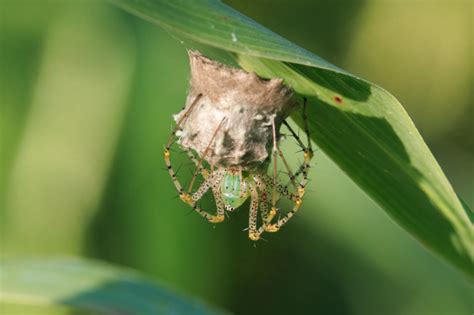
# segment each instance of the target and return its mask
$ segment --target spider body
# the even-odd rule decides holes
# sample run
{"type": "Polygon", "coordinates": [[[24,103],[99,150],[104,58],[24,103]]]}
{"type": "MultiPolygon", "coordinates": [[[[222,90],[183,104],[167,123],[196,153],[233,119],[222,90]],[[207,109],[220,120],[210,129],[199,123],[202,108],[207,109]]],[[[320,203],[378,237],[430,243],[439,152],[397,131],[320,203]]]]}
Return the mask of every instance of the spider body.
{"type": "Polygon", "coordinates": [[[304,161],[296,173],[292,172],[277,143],[277,137],[275,121],[271,118],[271,127],[273,131],[273,147],[272,151],[273,177],[267,174],[269,163],[265,162],[258,168],[245,168],[241,166],[220,166],[211,165],[210,169],[203,167],[203,162],[217,135],[226,122],[225,117],[216,128],[210,142],[198,160],[189,148],[180,147],[185,151],[196,166],[196,169],[186,192],[178,180],[172,168],[170,157],[170,148],[181,125],[194,107],[195,101],[179,119],[176,127],[173,131],[165,148],[164,157],[169,173],[181,199],[211,223],[219,223],[225,220],[225,211],[233,211],[244,204],[246,200],[250,198],[249,225],[248,231],[250,239],[254,241],[259,240],[263,232],[277,232],[299,210],[308,180],[307,176],[313,154],[306,121],[305,111],[303,109],[303,119],[305,123],[305,130],[308,136],[308,143],[306,147],[297,135],[284,120],[283,124],[287,127],[302,149],[304,161]],[[210,189],[213,193],[218,213],[214,215],[200,208],[197,203],[210,189]],[[289,186],[280,184],[277,178],[277,161],[279,157],[286,169],[292,187],[291,192],[289,186]],[[293,201],[293,207],[276,221],[274,220],[279,211],[277,203],[281,196],[293,201]],[[192,193],[194,181],[199,174],[205,179],[196,191],[192,193]],[[259,210],[261,214],[261,225],[259,228],[257,215],[259,210]],[[272,208],[267,209],[270,203],[272,208]]]}
{"type": "Polygon", "coordinates": [[[221,181],[220,187],[220,191],[226,210],[230,211],[234,210],[240,206],[250,197],[250,193],[249,188],[253,183],[251,182],[251,178],[249,178],[248,174],[243,173],[241,169],[235,168],[229,168],[225,173],[221,181]]]}
{"type": "Polygon", "coordinates": [[[274,78],[269,80],[260,78],[256,74],[229,67],[207,58],[196,52],[190,52],[191,76],[190,89],[185,108],[175,116],[176,125],[165,147],[164,158],[170,176],[180,198],[211,223],[224,222],[226,210],[230,213],[250,199],[248,231],[249,238],[254,241],[259,240],[263,232],[276,232],[292,218],[301,206],[303,197],[308,180],[307,176],[313,154],[308,129],[305,108],[306,100],[303,105],[303,121],[308,142],[306,146],[285,120],[299,105],[291,88],[285,85],[282,79],[274,78]],[[286,127],[302,149],[303,162],[294,174],[278,145],[281,125],[286,127]],[[187,153],[195,167],[191,180],[184,187],[178,178],[171,164],[171,147],[176,141],[181,150],[187,153]],[[200,201],[209,191],[214,197],[217,212],[213,213],[201,208],[200,201]],[[281,183],[278,174],[278,164],[284,169],[288,177],[288,184],[281,183]],[[287,199],[292,203],[289,209],[281,209],[278,205],[281,198],[287,199]],[[195,188],[196,178],[202,178],[202,182],[195,188]]]}

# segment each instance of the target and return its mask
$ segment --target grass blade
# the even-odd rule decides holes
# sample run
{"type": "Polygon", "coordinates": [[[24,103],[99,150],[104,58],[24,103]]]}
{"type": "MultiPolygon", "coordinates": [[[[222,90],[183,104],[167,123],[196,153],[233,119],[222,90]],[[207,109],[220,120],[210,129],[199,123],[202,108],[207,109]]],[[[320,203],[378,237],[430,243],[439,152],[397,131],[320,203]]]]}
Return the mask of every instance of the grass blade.
{"type": "Polygon", "coordinates": [[[9,309],[31,313],[34,309],[36,313],[49,314],[55,309],[62,308],[66,310],[74,309],[81,314],[140,314],[144,315],[161,314],[221,314],[195,301],[183,298],[172,292],[145,279],[135,272],[115,267],[102,263],[70,258],[71,259],[37,260],[13,261],[2,263],[0,271],[0,304],[4,310],[9,309]]]}
{"type": "MultiPolygon", "coordinates": [[[[468,216],[469,208],[465,210],[450,184],[409,117],[397,99],[380,87],[350,74],[330,64],[322,59],[263,27],[252,20],[218,1],[208,0],[202,1],[130,0],[112,0],[126,10],[161,26],[182,40],[193,41],[201,45],[222,49],[230,53],[241,67],[265,77],[280,77],[293,87],[297,93],[309,100],[309,117],[313,141],[397,222],[427,247],[474,278],[474,249],[473,228],[468,216]]],[[[294,115],[294,119],[301,125],[301,117],[294,115]]]]}

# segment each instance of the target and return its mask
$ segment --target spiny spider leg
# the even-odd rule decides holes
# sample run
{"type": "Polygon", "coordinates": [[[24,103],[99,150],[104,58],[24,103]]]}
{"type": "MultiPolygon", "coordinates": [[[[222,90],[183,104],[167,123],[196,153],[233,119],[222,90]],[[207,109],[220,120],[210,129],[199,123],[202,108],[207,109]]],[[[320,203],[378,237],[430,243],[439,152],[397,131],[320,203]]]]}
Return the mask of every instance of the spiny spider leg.
{"type": "MultiPolygon", "coordinates": [[[[260,175],[254,175],[254,180],[256,184],[258,192],[261,197],[260,206],[262,221],[265,223],[269,223],[272,221],[268,219],[269,217],[267,199],[268,198],[267,189],[264,178],[260,175]]],[[[274,216],[276,214],[276,210],[274,214],[270,213],[270,214],[274,216]]]]}
{"type": "Polygon", "coordinates": [[[212,190],[214,197],[217,209],[217,214],[214,219],[214,221],[209,220],[214,223],[218,223],[224,221],[225,217],[225,206],[219,187],[219,185],[222,179],[221,175],[220,179],[215,182],[212,186],[212,190]]]}
{"type": "Polygon", "coordinates": [[[172,179],[172,181],[181,197],[183,193],[183,189],[176,177],[176,175],[172,167],[170,157],[170,151],[171,146],[174,142],[175,136],[181,125],[188,117],[190,113],[199,100],[203,96],[200,93],[191,104],[188,109],[181,117],[178,121],[175,127],[174,127],[165,147],[164,154],[164,159],[169,173],[172,179]]]}
{"type": "Polygon", "coordinates": [[[249,189],[250,189],[250,193],[251,201],[249,215],[249,238],[254,241],[256,241],[260,238],[260,234],[257,229],[257,215],[259,203],[259,199],[257,190],[254,183],[251,183],[249,189]]]}
{"type": "Polygon", "coordinates": [[[212,223],[218,223],[224,221],[224,204],[222,198],[220,194],[215,192],[219,192],[219,185],[224,175],[225,171],[216,171],[211,173],[199,187],[195,193],[191,195],[185,192],[180,193],[180,198],[189,205],[202,216],[212,223]],[[217,215],[213,215],[203,210],[198,206],[196,204],[198,200],[200,200],[211,187],[214,194],[217,208],[217,215]]]}
{"type": "MultiPolygon", "coordinates": [[[[165,147],[164,154],[164,160],[170,175],[178,193],[180,198],[186,203],[192,206],[194,211],[198,212],[198,213],[209,221],[215,223],[223,221],[219,215],[219,207],[218,210],[218,215],[216,216],[209,213],[200,208],[193,199],[194,196],[184,192],[182,186],[178,180],[171,164],[170,151],[171,153],[171,145],[174,143],[177,130],[179,130],[180,126],[187,118],[194,107],[202,96],[200,93],[196,98],[191,104],[186,112],[181,116],[171,134],[165,147]]],[[[210,180],[206,179],[204,183],[200,186],[204,186],[208,185],[207,189],[211,186],[218,186],[220,181],[213,177],[210,180]]],[[[221,173],[216,174],[222,176],[221,173]]]]}
{"type": "Polygon", "coordinates": [[[278,153],[283,162],[286,169],[290,178],[290,180],[294,188],[297,189],[296,183],[295,180],[295,176],[292,172],[280,148],[278,147],[277,146],[278,152],[278,153]]]}
{"type": "Polygon", "coordinates": [[[296,140],[301,148],[303,148],[306,146],[303,143],[300,138],[291,127],[286,120],[283,120],[283,123],[288,129],[291,133],[292,135],[296,140]]]}
{"type": "Polygon", "coordinates": [[[285,122],[284,122],[287,127],[295,138],[302,148],[304,153],[304,161],[302,165],[298,171],[295,175],[296,178],[299,174],[303,174],[303,178],[299,185],[298,192],[301,197],[304,192],[305,187],[308,182],[308,178],[307,177],[310,166],[310,162],[313,156],[313,152],[311,140],[311,136],[310,131],[308,125],[307,113],[306,112],[307,100],[305,97],[304,99],[302,117],[303,119],[305,131],[307,139],[307,146],[304,145],[301,140],[296,134],[292,128],[285,122]]]}
{"type": "MultiPolygon", "coordinates": [[[[270,232],[275,232],[279,230],[299,209],[301,205],[303,196],[305,192],[305,187],[308,181],[307,175],[310,164],[311,159],[313,156],[313,151],[311,146],[311,142],[309,130],[307,122],[306,109],[306,98],[305,100],[303,110],[303,118],[305,126],[305,131],[307,135],[308,141],[308,147],[304,146],[300,139],[299,142],[303,146],[304,158],[303,167],[302,171],[303,177],[300,182],[297,191],[297,195],[295,199],[291,198],[294,203],[294,207],[282,218],[275,223],[270,225],[266,225],[262,226],[259,230],[270,232]]],[[[296,139],[299,139],[291,128],[288,129],[292,132],[296,139]]],[[[287,192],[287,186],[283,189],[287,192]]],[[[294,194],[291,195],[294,196],[294,194]]]]}
{"type": "Polygon", "coordinates": [[[211,187],[213,188],[217,187],[221,180],[222,180],[224,173],[223,171],[217,170],[219,171],[215,171],[208,177],[205,180],[199,187],[196,192],[191,195],[191,199],[194,203],[201,199],[204,195],[211,187]]]}
{"type": "MultiPolygon", "coordinates": [[[[280,148],[278,147],[276,133],[276,128],[275,124],[274,117],[272,117],[271,122],[272,122],[273,144],[273,157],[274,161],[273,176],[273,189],[272,208],[270,213],[267,219],[264,223],[265,226],[268,226],[268,229],[271,229],[270,223],[273,219],[277,213],[275,192],[278,188],[277,179],[277,154],[279,155],[289,175],[294,188],[296,190],[298,189],[295,180],[295,178],[280,148]]],[[[288,189],[285,187],[286,191],[288,189]]]]}
{"type": "Polygon", "coordinates": [[[298,211],[300,207],[302,202],[299,198],[295,203],[293,208],[282,218],[277,221],[276,223],[269,225],[263,225],[259,228],[258,232],[258,236],[259,235],[264,232],[276,232],[286,223],[287,223],[290,218],[294,216],[294,214],[298,211]]]}
{"type": "Polygon", "coordinates": [[[181,147],[182,150],[185,151],[188,156],[195,165],[196,166],[198,170],[204,178],[204,179],[208,177],[210,173],[208,169],[201,165],[199,165],[199,161],[195,156],[191,149],[185,147],[181,147]]]}
{"type": "Polygon", "coordinates": [[[304,122],[305,130],[307,138],[308,144],[308,149],[311,153],[313,152],[312,148],[311,139],[310,135],[311,136],[308,124],[307,114],[306,110],[307,106],[307,100],[308,99],[304,98],[303,109],[302,117],[304,122]]]}
{"type": "Polygon", "coordinates": [[[209,143],[201,156],[196,169],[191,180],[190,184],[188,188],[188,193],[190,193],[197,175],[201,168],[203,160],[208,153],[213,142],[218,132],[223,125],[226,120],[226,117],[224,117],[214,132],[209,143]]]}
{"type": "MultiPolygon", "coordinates": [[[[311,159],[313,156],[313,151],[312,149],[310,136],[311,135],[307,134],[307,138],[308,144],[307,146],[304,145],[302,141],[299,137],[286,121],[282,121],[288,129],[296,140],[302,149],[304,153],[304,161],[303,163],[299,168],[297,172],[293,174],[293,180],[295,180],[301,173],[305,177],[307,177],[307,174],[310,167],[310,163],[311,159]]],[[[307,124],[307,120],[305,119],[304,118],[305,125],[305,130],[309,131],[307,124]]],[[[306,115],[303,115],[303,117],[306,117],[306,115]]],[[[290,178],[291,180],[291,176],[289,173],[290,178]]],[[[300,184],[300,189],[301,187],[301,182],[300,184]]]]}
{"type": "Polygon", "coordinates": [[[210,222],[215,223],[219,223],[225,220],[224,211],[224,203],[221,196],[219,192],[219,185],[225,173],[224,171],[220,170],[211,172],[210,176],[205,177],[205,181],[201,184],[197,191],[191,196],[190,194],[192,187],[193,182],[195,179],[199,170],[202,170],[202,164],[204,156],[206,155],[214,140],[217,133],[222,126],[226,119],[225,116],[219,125],[216,129],[203,155],[198,162],[196,170],[193,175],[192,181],[189,188],[188,193],[184,193],[180,194],[181,199],[190,205],[199,213],[203,216],[210,222]],[[212,215],[207,212],[196,206],[196,202],[202,198],[204,194],[208,191],[211,186],[215,198],[217,210],[217,215],[212,215]]]}
{"type": "MultiPolygon", "coordinates": [[[[295,178],[283,154],[283,153],[279,147],[278,144],[276,137],[276,130],[274,118],[272,118],[272,125],[273,139],[273,143],[274,147],[273,150],[277,152],[281,159],[287,171],[291,181],[295,189],[297,189],[295,178]]],[[[276,158],[275,154],[273,158],[276,158]]]]}
{"type": "Polygon", "coordinates": [[[258,229],[257,236],[264,232],[276,232],[297,212],[300,207],[302,203],[302,195],[292,193],[288,191],[287,187],[277,183],[277,187],[273,185],[272,178],[265,174],[266,175],[261,176],[263,181],[265,182],[267,186],[271,186],[278,191],[278,192],[294,202],[294,207],[284,217],[280,219],[275,223],[271,225],[271,222],[277,213],[276,209],[272,208],[269,215],[264,218],[262,226],[258,229]]]}
{"type": "Polygon", "coordinates": [[[200,214],[204,216],[209,221],[213,223],[218,223],[224,221],[224,203],[221,196],[219,192],[219,185],[225,173],[225,172],[220,170],[212,173],[206,179],[200,186],[196,192],[191,196],[191,202],[189,204],[195,207],[197,201],[201,199],[207,191],[211,188],[214,195],[217,209],[217,215],[211,215],[205,211],[206,215],[200,214]]]}
{"type": "Polygon", "coordinates": [[[288,189],[288,187],[277,182],[275,187],[273,182],[273,178],[266,174],[260,174],[259,176],[266,186],[276,190],[279,194],[284,196],[289,199],[293,201],[295,201],[298,199],[298,195],[290,192],[288,189]]]}
{"type": "MultiPolygon", "coordinates": [[[[274,121],[274,117],[271,118],[272,122],[272,126],[273,144],[273,178],[271,188],[272,186],[272,204],[271,213],[272,213],[276,214],[277,208],[276,209],[277,197],[277,184],[278,186],[277,179],[277,150],[278,152],[276,133],[276,129],[274,121]]],[[[272,216],[269,220],[270,223],[273,218],[272,216]]]]}

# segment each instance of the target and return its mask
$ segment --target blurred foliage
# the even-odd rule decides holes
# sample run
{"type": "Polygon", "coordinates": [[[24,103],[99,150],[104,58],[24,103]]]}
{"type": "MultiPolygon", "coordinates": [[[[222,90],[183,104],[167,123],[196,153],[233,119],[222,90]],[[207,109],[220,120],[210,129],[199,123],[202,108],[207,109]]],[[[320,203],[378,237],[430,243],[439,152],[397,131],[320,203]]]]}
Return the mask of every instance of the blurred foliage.
{"type": "MultiPolygon", "coordinates": [[[[163,167],[161,152],[172,127],[171,116],[181,108],[186,96],[188,72],[186,51],[180,42],[159,28],[108,5],[94,2],[32,1],[3,0],[0,4],[0,224],[2,257],[75,254],[93,257],[136,268],[180,290],[236,313],[247,314],[259,313],[404,314],[467,314],[473,311],[471,285],[459,274],[427,252],[389,219],[331,162],[318,151],[309,194],[299,215],[279,233],[255,245],[246,239],[246,213],[236,213],[231,220],[214,227],[195,215],[174,196],[174,189],[163,167]]],[[[246,1],[225,1],[271,29],[336,64],[382,85],[401,99],[456,189],[469,205],[474,202],[472,121],[474,76],[472,39],[473,2],[465,1],[381,2],[376,0],[356,1],[246,1]]],[[[293,144],[285,143],[283,150],[291,152],[293,144]]]]}
{"type": "Polygon", "coordinates": [[[26,260],[10,260],[1,265],[0,274],[0,300],[2,308],[9,314],[17,311],[29,314],[42,314],[47,311],[51,314],[62,314],[70,312],[74,314],[137,314],[144,315],[167,314],[181,314],[198,315],[223,314],[195,300],[181,297],[177,293],[166,289],[158,284],[147,280],[137,273],[123,268],[118,268],[108,264],[72,258],[38,260],[34,259],[26,260]],[[22,303],[26,308],[20,309],[22,303]]]}
{"type": "MultiPolygon", "coordinates": [[[[300,97],[304,96],[307,101],[308,126],[311,131],[311,138],[331,159],[393,218],[424,245],[474,277],[474,237],[472,225],[459,199],[404,109],[394,97],[380,87],[348,74],[251,20],[247,17],[216,0],[202,2],[184,1],[177,5],[166,0],[113,0],[118,6],[133,14],[157,24],[181,39],[187,48],[198,50],[219,60],[222,54],[226,60],[233,57],[242,68],[267,78],[279,77],[289,84],[300,97]]],[[[304,125],[299,112],[291,116],[300,126],[304,125]]],[[[279,204],[280,215],[284,215],[286,208],[279,204]]]]}

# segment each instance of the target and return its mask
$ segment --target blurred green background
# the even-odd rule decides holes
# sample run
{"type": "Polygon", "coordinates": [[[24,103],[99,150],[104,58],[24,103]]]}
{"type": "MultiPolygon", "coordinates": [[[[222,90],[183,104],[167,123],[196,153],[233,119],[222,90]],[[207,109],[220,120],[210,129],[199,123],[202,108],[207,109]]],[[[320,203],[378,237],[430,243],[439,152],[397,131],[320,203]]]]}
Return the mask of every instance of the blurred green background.
{"type": "MultiPolygon", "coordinates": [[[[171,116],[183,106],[188,86],[189,71],[185,46],[160,28],[123,12],[109,4],[96,1],[27,1],[1,0],[0,5],[0,206],[1,258],[77,255],[99,259],[135,268],[179,291],[199,298],[238,314],[471,314],[474,310],[472,285],[458,272],[431,254],[392,221],[320,151],[316,151],[316,163],[310,174],[312,180],[302,210],[283,230],[254,245],[246,236],[247,213],[243,210],[218,226],[207,223],[176,198],[174,188],[163,166],[162,150],[173,124],[171,116]]],[[[350,0],[331,1],[233,0],[225,2],[269,28],[348,71],[383,86],[402,102],[457,191],[469,205],[474,202],[472,122],[474,105],[474,2],[467,0],[442,1],[350,0]]],[[[283,143],[283,150],[293,156],[292,143],[283,143]]]]}

